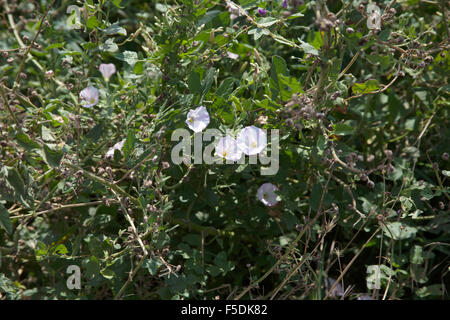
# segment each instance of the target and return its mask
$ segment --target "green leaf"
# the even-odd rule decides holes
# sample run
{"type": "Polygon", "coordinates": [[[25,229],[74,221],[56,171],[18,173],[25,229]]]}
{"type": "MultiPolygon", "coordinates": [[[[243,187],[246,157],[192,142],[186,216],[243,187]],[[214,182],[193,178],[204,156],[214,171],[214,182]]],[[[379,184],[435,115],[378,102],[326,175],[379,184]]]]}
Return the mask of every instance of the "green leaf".
{"type": "Polygon", "coordinates": [[[253,34],[254,38],[255,41],[259,39],[261,36],[270,34],[268,30],[260,28],[254,28],[248,31],[249,36],[250,35],[253,34]]]}
{"type": "Polygon", "coordinates": [[[16,168],[12,167],[8,167],[4,166],[2,170],[2,173],[4,173],[6,180],[10,186],[14,189],[15,193],[18,195],[24,196],[25,194],[25,184],[20,174],[16,168]]]}
{"type": "Polygon", "coordinates": [[[401,203],[402,210],[406,212],[409,212],[412,208],[414,204],[414,202],[409,198],[402,196],[400,196],[399,199],[401,203]]]}
{"type": "Polygon", "coordinates": [[[138,60],[138,56],[136,52],[132,51],[124,51],[124,52],[117,54],[116,57],[120,60],[127,62],[129,65],[134,66],[138,60]]]}
{"type": "Polygon", "coordinates": [[[52,142],[56,141],[56,139],[51,130],[44,126],[41,127],[41,131],[42,139],[46,142],[52,142]]]}
{"type": "Polygon", "coordinates": [[[55,168],[59,167],[63,154],[62,150],[58,150],[57,148],[52,145],[47,145],[47,144],[43,146],[43,151],[42,149],[40,153],[46,163],[51,167],[55,168]]]}
{"type": "Polygon", "coordinates": [[[393,222],[383,225],[383,230],[385,235],[395,240],[400,240],[404,239],[413,238],[417,232],[417,228],[409,226],[401,222],[393,222]]]}
{"type": "Polygon", "coordinates": [[[214,80],[214,77],[216,72],[214,68],[210,68],[206,73],[206,74],[201,84],[202,84],[202,95],[204,95],[208,92],[211,87],[214,80]]]}
{"type": "Polygon", "coordinates": [[[322,188],[320,184],[316,183],[313,187],[311,193],[311,197],[309,201],[312,210],[317,211],[320,203],[320,201],[322,194],[322,188]]]}
{"type": "Polygon", "coordinates": [[[290,15],[286,18],[287,20],[294,19],[299,17],[303,17],[304,15],[303,13],[299,12],[291,15],[290,15]]]}
{"type": "Polygon", "coordinates": [[[68,253],[68,250],[64,244],[59,244],[53,251],[58,254],[64,255],[68,253]]]}
{"type": "Polygon", "coordinates": [[[423,250],[421,246],[417,245],[415,245],[411,250],[411,263],[414,264],[422,264],[424,261],[423,250]]]}
{"type": "Polygon", "coordinates": [[[234,266],[232,262],[227,260],[227,256],[226,252],[223,251],[221,252],[215,256],[214,261],[215,264],[220,268],[223,273],[226,273],[233,270],[234,268],[234,266]]]}
{"type": "Polygon", "coordinates": [[[85,266],[87,274],[86,273],[86,277],[90,280],[91,280],[100,274],[100,263],[98,259],[94,256],[91,256],[89,260],[87,262],[85,266]]]}
{"type": "Polygon", "coordinates": [[[128,132],[128,134],[126,140],[122,149],[125,159],[128,159],[133,150],[133,148],[135,140],[135,131],[132,129],[131,128],[128,132]]]}
{"type": "Polygon", "coordinates": [[[187,83],[190,91],[192,93],[196,93],[200,94],[202,91],[202,89],[200,77],[198,73],[194,71],[192,71],[189,76],[187,83]]]}
{"type": "Polygon", "coordinates": [[[372,92],[377,90],[380,89],[379,82],[376,80],[374,78],[363,83],[356,83],[352,86],[352,90],[354,94],[364,94],[372,92]]]}
{"type": "Polygon", "coordinates": [[[272,99],[275,99],[274,100],[279,96],[282,89],[282,84],[280,79],[280,75],[283,75],[288,76],[289,74],[286,62],[282,57],[274,55],[272,59],[272,64],[270,72],[271,79],[270,80],[270,86],[272,93],[272,99]]]}
{"type": "Polygon", "coordinates": [[[108,38],[110,39],[107,39],[105,43],[104,43],[99,46],[99,50],[103,52],[115,52],[119,50],[119,49],[116,43],[114,43],[114,39],[112,38],[108,38]]]}
{"type": "Polygon", "coordinates": [[[151,275],[153,276],[157,274],[158,268],[162,265],[162,261],[156,257],[152,257],[152,258],[147,259],[144,263],[143,267],[147,269],[150,274],[151,275]]]}
{"type": "Polygon", "coordinates": [[[96,257],[101,258],[104,256],[102,248],[102,242],[93,235],[90,235],[89,237],[84,240],[88,243],[88,246],[90,253],[96,257]]]}
{"type": "Polygon", "coordinates": [[[40,145],[36,142],[32,140],[31,139],[28,135],[22,132],[17,134],[16,134],[15,138],[19,144],[20,145],[24,148],[28,150],[28,151],[34,149],[39,149],[40,147],[40,145]]]}
{"type": "Polygon", "coordinates": [[[223,80],[221,84],[216,92],[216,95],[226,98],[230,95],[233,90],[234,86],[234,84],[236,81],[234,78],[230,77],[223,80]]]}
{"type": "Polygon", "coordinates": [[[269,27],[274,24],[281,20],[279,20],[273,17],[265,17],[258,20],[257,19],[257,23],[263,27],[269,27]]]}
{"type": "Polygon", "coordinates": [[[101,275],[105,278],[109,280],[113,279],[115,275],[115,274],[112,270],[108,269],[104,269],[100,271],[101,275]]]}
{"type": "Polygon", "coordinates": [[[89,17],[86,23],[86,26],[90,29],[95,29],[99,24],[96,17],[94,16],[96,15],[91,15],[93,16],[89,17]]]}
{"type": "Polygon", "coordinates": [[[120,6],[122,0],[112,0],[112,2],[114,5],[115,6],[118,8],[122,8],[120,6]]]}
{"type": "Polygon", "coordinates": [[[114,24],[112,25],[106,29],[104,31],[106,35],[117,35],[126,36],[127,34],[127,33],[126,29],[122,27],[117,24],[114,24]]]}
{"type": "Polygon", "coordinates": [[[375,55],[368,55],[366,58],[369,62],[375,65],[380,65],[382,69],[383,70],[384,70],[390,67],[391,63],[390,64],[391,59],[391,56],[387,55],[379,55],[373,54],[375,55]]]}
{"type": "Polygon", "coordinates": [[[46,51],[48,51],[52,49],[58,48],[62,48],[63,47],[65,43],[56,43],[52,44],[45,48],[46,51]]]}
{"type": "Polygon", "coordinates": [[[8,234],[12,234],[12,225],[9,214],[8,210],[2,205],[4,204],[0,204],[0,227],[2,227],[8,234]]]}
{"type": "Polygon", "coordinates": [[[319,55],[319,53],[317,49],[311,45],[299,39],[298,39],[300,42],[300,46],[304,51],[307,54],[311,54],[317,56],[319,55]]]}
{"type": "Polygon", "coordinates": [[[435,284],[433,285],[427,286],[416,290],[415,292],[417,296],[417,297],[421,298],[442,297],[443,293],[443,285],[441,284],[435,284]]]}
{"type": "Polygon", "coordinates": [[[87,133],[86,137],[93,140],[95,142],[99,139],[104,131],[104,127],[105,127],[103,123],[100,123],[96,125],[87,133]]]}
{"type": "Polygon", "coordinates": [[[334,133],[336,135],[349,135],[353,134],[354,128],[354,127],[344,123],[338,123],[333,125],[334,133]]]}

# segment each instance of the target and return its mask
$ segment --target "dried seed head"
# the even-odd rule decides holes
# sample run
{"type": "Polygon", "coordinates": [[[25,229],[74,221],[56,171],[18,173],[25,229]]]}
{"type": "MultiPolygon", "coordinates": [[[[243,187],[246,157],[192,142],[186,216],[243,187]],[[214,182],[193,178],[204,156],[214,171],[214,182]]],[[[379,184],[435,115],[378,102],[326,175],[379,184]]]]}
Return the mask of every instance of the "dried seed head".
{"type": "Polygon", "coordinates": [[[293,118],[287,118],[285,122],[287,126],[293,126],[294,124],[293,120],[291,119],[293,118]]]}
{"type": "Polygon", "coordinates": [[[432,62],[434,58],[431,56],[427,56],[424,58],[424,62],[427,63],[431,63],[432,62]]]}
{"type": "Polygon", "coordinates": [[[45,76],[47,80],[48,80],[54,76],[54,72],[53,70],[49,70],[45,72],[45,76]]]}
{"type": "Polygon", "coordinates": [[[169,163],[164,161],[163,163],[162,161],[162,167],[163,169],[167,169],[171,166],[170,165],[169,163]]]}

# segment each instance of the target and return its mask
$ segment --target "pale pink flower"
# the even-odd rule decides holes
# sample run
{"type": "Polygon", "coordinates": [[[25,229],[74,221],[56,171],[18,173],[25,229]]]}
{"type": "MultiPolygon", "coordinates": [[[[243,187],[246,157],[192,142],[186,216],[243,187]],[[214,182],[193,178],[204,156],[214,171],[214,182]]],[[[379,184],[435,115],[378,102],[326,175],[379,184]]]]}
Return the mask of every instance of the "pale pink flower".
{"type": "Polygon", "coordinates": [[[277,187],[271,183],[263,183],[265,184],[261,185],[257,192],[258,199],[265,205],[270,207],[276,205],[278,202],[278,198],[279,196],[274,192],[279,190],[278,189],[277,187]]]}
{"type": "Polygon", "coordinates": [[[98,89],[92,86],[88,86],[81,91],[79,95],[81,101],[80,103],[83,107],[90,108],[94,106],[98,103],[99,93],[98,89]]]}
{"type": "Polygon", "coordinates": [[[206,128],[210,121],[210,118],[206,108],[203,106],[201,106],[197,108],[188,112],[186,122],[189,128],[195,132],[200,132],[204,129],[206,128]]]}
{"type": "Polygon", "coordinates": [[[115,73],[116,73],[116,68],[114,64],[110,63],[111,64],[100,64],[99,69],[106,82],[107,81],[108,82],[111,76],[115,73]]]}

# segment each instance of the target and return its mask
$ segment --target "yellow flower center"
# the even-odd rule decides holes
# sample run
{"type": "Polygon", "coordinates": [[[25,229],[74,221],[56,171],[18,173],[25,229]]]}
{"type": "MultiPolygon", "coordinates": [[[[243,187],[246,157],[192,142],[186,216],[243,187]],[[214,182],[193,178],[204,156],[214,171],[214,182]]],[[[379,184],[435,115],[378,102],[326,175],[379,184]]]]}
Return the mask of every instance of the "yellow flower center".
{"type": "Polygon", "coordinates": [[[193,118],[189,118],[188,120],[191,124],[194,120],[193,118]]]}
{"type": "Polygon", "coordinates": [[[257,146],[257,142],[253,141],[252,141],[251,145],[250,143],[251,148],[256,148],[257,146]]]}
{"type": "Polygon", "coordinates": [[[90,104],[95,103],[95,97],[94,99],[93,97],[89,99],[89,102],[92,103],[90,104]]]}
{"type": "Polygon", "coordinates": [[[226,158],[227,153],[225,150],[222,154],[224,158],[225,156],[226,158]]]}

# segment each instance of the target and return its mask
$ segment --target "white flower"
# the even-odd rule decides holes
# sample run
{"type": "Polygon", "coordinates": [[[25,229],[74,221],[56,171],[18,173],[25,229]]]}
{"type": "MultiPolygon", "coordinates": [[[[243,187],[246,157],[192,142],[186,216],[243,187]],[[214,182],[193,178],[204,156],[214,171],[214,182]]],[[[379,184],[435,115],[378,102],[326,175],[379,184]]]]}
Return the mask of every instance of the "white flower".
{"type": "Polygon", "coordinates": [[[237,142],[240,149],[247,155],[254,155],[260,153],[267,145],[267,136],[265,131],[261,129],[254,126],[249,126],[242,129],[237,138],[237,142]]]}
{"type": "Polygon", "coordinates": [[[80,99],[82,100],[80,104],[85,107],[89,108],[97,104],[98,102],[99,94],[98,89],[92,86],[89,86],[82,90],[79,95],[80,99]]]}
{"type": "Polygon", "coordinates": [[[220,139],[215,149],[215,154],[220,157],[226,159],[226,160],[237,161],[241,158],[242,154],[242,152],[239,148],[235,139],[229,136],[225,136],[220,139]]]}
{"type": "Polygon", "coordinates": [[[258,199],[265,205],[268,206],[273,206],[277,204],[278,202],[278,195],[274,192],[278,190],[276,186],[270,183],[263,183],[265,184],[261,185],[257,192],[258,199]]]}
{"type": "Polygon", "coordinates": [[[239,56],[238,54],[230,52],[231,51],[227,51],[227,54],[228,58],[235,60],[238,60],[239,56]]]}
{"type": "Polygon", "coordinates": [[[99,69],[106,82],[107,81],[108,82],[111,76],[115,73],[116,73],[116,68],[114,64],[110,63],[111,64],[100,64],[99,69]]]}
{"type": "Polygon", "coordinates": [[[372,30],[380,30],[381,28],[381,9],[377,6],[373,4],[369,4],[367,7],[368,18],[367,21],[367,27],[372,30]]]}
{"type": "MultiPolygon", "coordinates": [[[[333,297],[339,296],[340,297],[344,295],[344,291],[342,285],[339,283],[337,283],[333,290],[330,294],[333,297]]],[[[327,290],[333,286],[336,280],[333,278],[326,278],[325,281],[325,286],[326,290],[327,290]]]]}
{"type": "Polygon", "coordinates": [[[227,4],[226,7],[230,13],[230,19],[233,20],[238,17],[242,15],[244,15],[243,14],[238,6],[232,2],[231,2],[227,0],[226,1],[227,4]]]}
{"type": "Polygon", "coordinates": [[[127,139],[123,139],[123,140],[117,143],[107,151],[106,156],[106,158],[110,158],[114,156],[115,149],[121,151],[123,147],[126,140],[127,139]]]}
{"type": "Polygon", "coordinates": [[[204,106],[201,106],[197,108],[188,112],[186,122],[189,128],[195,132],[200,132],[209,124],[210,120],[209,114],[204,106]]]}

